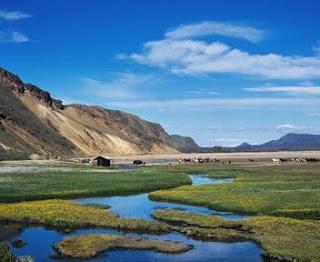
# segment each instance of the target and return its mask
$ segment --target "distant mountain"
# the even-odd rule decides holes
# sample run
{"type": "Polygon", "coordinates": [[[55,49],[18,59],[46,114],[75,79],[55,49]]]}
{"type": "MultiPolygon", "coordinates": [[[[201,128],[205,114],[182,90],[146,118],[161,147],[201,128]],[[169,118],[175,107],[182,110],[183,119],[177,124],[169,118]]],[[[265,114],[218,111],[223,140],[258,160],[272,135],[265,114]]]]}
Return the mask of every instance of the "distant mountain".
{"type": "Polygon", "coordinates": [[[232,149],[238,151],[269,151],[292,150],[320,150],[320,135],[304,134],[289,133],[276,140],[272,140],[266,143],[258,145],[251,145],[247,143],[242,144],[239,146],[232,149]]]}
{"type": "Polygon", "coordinates": [[[180,151],[185,153],[200,152],[201,150],[201,149],[191,137],[186,137],[178,135],[171,135],[171,140],[174,146],[180,151]]]}
{"type": "Polygon", "coordinates": [[[90,106],[77,104],[69,105],[63,105],[62,101],[52,98],[49,93],[33,85],[22,82],[19,77],[0,67],[0,159],[26,159],[33,155],[45,158],[68,157],[76,157],[103,154],[121,155],[140,154],[155,154],[184,152],[198,147],[192,139],[175,135],[171,136],[158,124],[143,120],[137,116],[117,110],[112,110],[97,106],[90,106]]]}

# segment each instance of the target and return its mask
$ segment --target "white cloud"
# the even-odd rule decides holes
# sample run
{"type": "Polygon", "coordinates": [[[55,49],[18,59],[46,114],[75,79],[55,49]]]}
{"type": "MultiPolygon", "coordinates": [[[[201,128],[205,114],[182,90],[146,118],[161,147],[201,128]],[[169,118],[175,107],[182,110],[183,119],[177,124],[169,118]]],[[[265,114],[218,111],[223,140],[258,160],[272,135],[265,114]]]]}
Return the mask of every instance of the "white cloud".
{"type": "Polygon", "coordinates": [[[27,42],[31,40],[25,35],[24,35],[21,33],[14,31],[12,34],[12,42],[20,43],[25,42],[27,42]]]}
{"type": "Polygon", "coordinates": [[[242,141],[240,139],[230,138],[214,138],[216,139],[212,139],[212,141],[225,142],[237,142],[242,141]]]}
{"type": "Polygon", "coordinates": [[[188,95],[197,96],[207,96],[218,95],[221,93],[214,91],[213,91],[206,89],[195,89],[193,90],[186,90],[184,93],[188,95]]]}
{"type": "Polygon", "coordinates": [[[315,116],[320,117],[320,112],[316,112],[312,113],[309,113],[310,116],[315,116]]]}
{"type": "Polygon", "coordinates": [[[83,78],[82,81],[86,89],[85,93],[89,93],[93,96],[96,96],[104,98],[117,99],[123,100],[136,98],[137,93],[134,88],[142,84],[144,84],[152,79],[152,75],[147,75],[119,72],[121,73],[113,73],[114,77],[111,81],[102,81],[91,78],[83,78]]]}
{"type": "Polygon", "coordinates": [[[311,56],[307,57],[301,56],[285,56],[271,53],[267,54],[251,54],[242,50],[233,48],[220,42],[209,42],[194,40],[181,40],[165,39],[157,41],[153,41],[145,43],[143,52],[139,54],[133,53],[128,57],[138,63],[165,68],[174,74],[189,75],[195,75],[221,73],[233,73],[269,79],[297,79],[320,78],[320,57],[316,56],[311,56]]]}
{"type": "Polygon", "coordinates": [[[202,99],[191,99],[169,100],[152,100],[140,101],[120,102],[122,101],[111,102],[111,105],[115,107],[128,108],[148,108],[163,109],[178,110],[216,108],[237,108],[260,107],[293,107],[302,106],[306,108],[309,107],[318,107],[320,104],[320,99],[310,99],[288,98],[245,98],[223,99],[202,99]]]}
{"type": "Polygon", "coordinates": [[[169,38],[178,39],[185,39],[204,36],[217,35],[238,38],[247,40],[252,42],[256,42],[262,39],[266,36],[266,32],[262,30],[249,26],[244,26],[234,25],[234,24],[215,21],[206,21],[208,22],[195,23],[197,24],[182,25],[176,28],[169,30],[165,33],[165,37],[169,38]]]}
{"type": "MultiPolygon", "coordinates": [[[[147,42],[143,44],[143,49],[140,53],[124,54],[118,54],[117,59],[130,59],[138,63],[163,68],[169,70],[171,73],[181,75],[201,75],[227,73],[238,74],[254,77],[269,79],[315,79],[320,78],[320,56],[293,56],[271,53],[260,54],[247,52],[238,48],[234,48],[224,43],[216,41],[204,41],[192,39],[196,36],[204,36],[210,34],[216,34],[217,28],[225,23],[218,24],[206,22],[204,23],[184,26],[168,31],[163,39],[147,42]]],[[[236,29],[242,28],[235,25],[227,24],[231,28],[237,28],[232,30],[225,30],[232,35],[231,32],[238,32],[236,29]]],[[[238,34],[245,37],[247,34],[238,34]]],[[[234,36],[238,35],[234,33],[234,36]]]]}
{"type": "Polygon", "coordinates": [[[31,17],[31,15],[20,11],[12,11],[0,10],[0,19],[2,19],[10,21],[19,20],[29,18],[31,17]]]}
{"type": "Polygon", "coordinates": [[[217,42],[207,46],[207,43],[202,41],[186,40],[170,40],[166,39],[164,40],[154,41],[148,42],[144,44],[144,52],[141,54],[132,54],[128,57],[139,63],[146,64],[154,66],[163,67],[169,67],[172,71],[181,69],[187,65],[199,62],[200,63],[202,62],[204,57],[208,57],[209,56],[214,57],[222,54],[228,51],[229,47],[221,43],[217,42]]]}
{"type": "Polygon", "coordinates": [[[320,95],[320,86],[269,86],[265,87],[260,87],[248,88],[244,88],[244,90],[252,92],[263,93],[281,93],[294,94],[313,95],[320,95]]]}
{"type": "MultiPolygon", "coordinates": [[[[10,31],[6,30],[4,33],[4,31],[0,31],[0,43],[20,43],[29,42],[30,40],[27,36],[19,32],[15,31],[10,31]]],[[[20,11],[11,11],[1,10],[0,8],[0,21],[1,19],[3,20],[12,21],[24,19],[31,17],[31,15],[20,11]]]]}
{"type": "Polygon", "coordinates": [[[22,43],[31,41],[27,36],[23,34],[16,31],[10,32],[1,32],[0,30],[0,43],[22,43]]]}
{"type": "Polygon", "coordinates": [[[277,129],[284,130],[293,130],[298,129],[298,127],[292,124],[288,124],[289,123],[285,124],[282,124],[277,126],[277,129]]]}
{"type": "Polygon", "coordinates": [[[318,43],[313,47],[313,51],[317,54],[316,55],[320,56],[320,41],[316,42],[318,43]]]}
{"type": "Polygon", "coordinates": [[[235,138],[214,138],[209,140],[211,144],[212,142],[214,146],[235,146],[239,145],[242,141],[241,139],[235,138]]]}
{"type": "Polygon", "coordinates": [[[317,126],[297,126],[293,124],[287,123],[288,124],[283,124],[279,125],[276,127],[279,132],[284,133],[292,132],[299,133],[306,133],[317,134],[320,132],[320,128],[317,126]]]}

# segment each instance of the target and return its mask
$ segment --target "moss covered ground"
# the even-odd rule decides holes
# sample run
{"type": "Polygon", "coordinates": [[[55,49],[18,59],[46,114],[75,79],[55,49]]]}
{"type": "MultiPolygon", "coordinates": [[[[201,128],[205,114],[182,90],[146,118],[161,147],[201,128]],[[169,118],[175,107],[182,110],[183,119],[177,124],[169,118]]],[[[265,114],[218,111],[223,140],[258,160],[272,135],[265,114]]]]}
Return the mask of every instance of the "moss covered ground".
{"type": "Polygon", "coordinates": [[[192,247],[179,242],[165,241],[155,240],[143,238],[135,238],[125,237],[103,234],[97,235],[86,235],[77,237],[73,237],[67,238],[55,245],[56,252],[62,256],[74,258],[89,258],[94,257],[100,253],[108,250],[119,249],[142,250],[152,250],[164,253],[178,253],[185,252],[191,249],[192,247]]]}
{"type": "Polygon", "coordinates": [[[42,200],[38,201],[31,201],[15,203],[0,204],[0,220],[8,222],[16,222],[28,225],[34,224],[61,229],[71,229],[97,227],[104,228],[109,228],[132,231],[147,232],[168,232],[170,229],[167,224],[144,220],[120,218],[111,212],[101,207],[89,206],[84,206],[69,200],[42,200]]]}
{"type": "Polygon", "coordinates": [[[141,192],[148,192],[161,189],[176,187],[182,185],[191,183],[190,178],[181,172],[152,168],[140,168],[129,171],[105,173],[103,172],[63,172],[47,172],[25,173],[0,173],[0,202],[13,202],[48,199],[57,198],[62,199],[98,196],[107,196],[131,194],[141,192]]]}
{"type": "Polygon", "coordinates": [[[166,190],[155,191],[150,194],[151,199],[163,201],[170,201],[188,204],[206,206],[213,209],[227,211],[258,215],[284,216],[305,219],[320,219],[320,169],[318,165],[295,165],[273,166],[251,167],[231,166],[222,167],[212,166],[178,167],[177,169],[183,171],[204,173],[215,178],[228,177],[235,179],[233,183],[216,184],[193,186],[184,186],[166,190]]]}
{"type": "Polygon", "coordinates": [[[264,250],[264,255],[269,258],[276,258],[282,260],[311,261],[319,261],[320,255],[320,243],[319,239],[320,225],[320,221],[314,220],[304,220],[281,217],[267,216],[256,216],[246,220],[241,220],[235,221],[217,217],[198,214],[167,209],[155,212],[154,216],[158,219],[174,225],[183,224],[189,230],[182,230],[177,227],[177,230],[188,235],[188,236],[214,240],[230,241],[249,240],[253,240],[260,244],[264,250]]]}

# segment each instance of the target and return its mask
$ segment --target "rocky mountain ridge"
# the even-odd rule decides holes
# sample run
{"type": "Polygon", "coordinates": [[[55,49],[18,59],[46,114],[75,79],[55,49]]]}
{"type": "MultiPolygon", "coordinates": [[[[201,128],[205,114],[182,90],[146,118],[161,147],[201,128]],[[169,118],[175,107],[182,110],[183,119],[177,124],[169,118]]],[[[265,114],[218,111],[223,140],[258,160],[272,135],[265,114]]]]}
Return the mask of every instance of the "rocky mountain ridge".
{"type": "Polygon", "coordinates": [[[63,107],[62,102],[61,100],[53,99],[50,94],[50,93],[43,90],[34,85],[30,84],[26,84],[22,82],[18,76],[11,73],[2,68],[0,68],[0,84],[1,84],[10,90],[16,93],[17,94],[27,94],[35,98],[41,103],[48,106],[58,109],[62,109],[63,107]]]}
{"type": "MultiPolygon", "coordinates": [[[[176,136],[171,136],[158,124],[143,120],[137,116],[117,110],[112,110],[97,106],[79,105],[81,104],[63,105],[61,100],[55,99],[47,92],[34,85],[25,83],[17,76],[0,67],[0,159],[28,158],[32,155],[38,155],[44,158],[92,156],[100,154],[109,155],[155,154],[183,152],[187,145],[181,146],[176,136]]],[[[194,140],[191,147],[195,148],[194,140]]],[[[185,138],[184,142],[192,140],[185,138]]]]}

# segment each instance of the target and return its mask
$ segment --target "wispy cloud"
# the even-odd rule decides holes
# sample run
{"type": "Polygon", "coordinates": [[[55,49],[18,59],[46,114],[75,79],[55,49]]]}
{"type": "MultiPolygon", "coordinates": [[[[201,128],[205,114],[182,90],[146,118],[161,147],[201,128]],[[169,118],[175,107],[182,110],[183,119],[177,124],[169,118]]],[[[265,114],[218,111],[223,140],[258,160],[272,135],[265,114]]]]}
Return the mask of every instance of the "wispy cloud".
{"type": "Polygon", "coordinates": [[[22,43],[31,41],[27,36],[21,33],[16,31],[10,32],[1,32],[0,30],[0,43],[22,43]]]}
{"type": "Polygon", "coordinates": [[[185,39],[204,36],[212,36],[217,35],[230,37],[244,39],[252,42],[256,42],[266,37],[266,32],[262,30],[249,26],[235,25],[231,23],[228,23],[216,21],[207,21],[205,22],[185,25],[181,25],[175,28],[169,30],[165,33],[165,37],[169,38],[178,39],[185,39]]]}
{"type": "Polygon", "coordinates": [[[14,31],[12,34],[12,42],[21,43],[30,41],[30,39],[25,35],[21,33],[14,31]]]}
{"type": "Polygon", "coordinates": [[[108,81],[103,81],[87,77],[82,79],[85,89],[85,93],[90,93],[91,96],[96,96],[104,98],[124,100],[136,98],[138,92],[134,89],[142,84],[146,84],[148,82],[152,79],[152,75],[135,74],[133,73],[120,72],[116,73],[113,73],[113,79],[108,81]]]}
{"type": "Polygon", "coordinates": [[[221,93],[207,89],[194,89],[192,90],[187,90],[184,92],[186,95],[199,96],[209,96],[218,95],[221,93]]]}
{"type": "Polygon", "coordinates": [[[281,93],[294,94],[313,95],[320,95],[320,86],[268,86],[264,87],[260,87],[248,88],[244,88],[244,90],[252,92],[261,93],[281,93]]]}
{"type": "Polygon", "coordinates": [[[292,132],[299,133],[311,133],[316,134],[320,132],[320,128],[316,126],[299,126],[294,124],[288,123],[284,124],[281,124],[276,127],[279,132],[284,133],[292,132]]]}
{"type": "MultiPolygon", "coordinates": [[[[0,43],[20,43],[29,42],[30,40],[26,35],[16,31],[6,30],[4,31],[0,31],[0,43]]],[[[11,21],[20,20],[25,19],[31,17],[31,15],[20,11],[11,11],[1,10],[0,8],[0,20],[6,20],[10,22],[11,21]]]]}
{"type": "MultiPolygon", "coordinates": [[[[229,73],[267,79],[315,79],[320,78],[320,56],[290,56],[272,53],[260,54],[247,52],[238,48],[234,48],[224,43],[217,41],[204,41],[192,39],[196,36],[204,36],[210,34],[215,34],[218,28],[222,28],[225,23],[215,24],[218,22],[205,22],[205,23],[188,25],[176,28],[167,32],[163,39],[147,42],[143,44],[143,49],[140,53],[124,54],[119,54],[116,58],[125,59],[130,59],[141,64],[163,68],[174,74],[183,75],[191,75],[196,76],[200,75],[229,73]]],[[[236,25],[226,24],[235,30],[230,30],[222,31],[236,37],[236,33],[232,34],[231,32],[239,32],[235,29],[243,28],[236,25]]],[[[245,37],[247,35],[238,33],[245,37]]]]}
{"type": "Polygon", "coordinates": [[[316,54],[316,55],[320,56],[320,42],[319,40],[315,46],[313,46],[313,50],[316,54]]]}
{"type": "Polygon", "coordinates": [[[237,108],[260,107],[267,107],[265,106],[274,107],[295,107],[299,106],[308,107],[316,107],[320,105],[320,99],[310,99],[288,98],[235,98],[233,99],[191,99],[169,100],[154,100],[140,101],[120,102],[122,101],[111,102],[112,106],[124,108],[148,108],[161,109],[178,110],[216,108],[237,108]]]}
{"type": "Polygon", "coordinates": [[[281,124],[277,126],[277,129],[282,130],[286,130],[284,131],[291,130],[295,130],[299,128],[296,126],[297,125],[286,123],[288,124],[281,124]]]}
{"type": "Polygon", "coordinates": [[[0,19],[2,19],[10,21],[19,20],[29,18],[31,17],[31,15],[20,11],[12,11],[0,10],[0,19]]]}
{"type": "Polygon", "coordinates": [[[312,112],[314,113],[309,113],[310,116],[313,116],[320,117],[320,112],[312,112]]]}
{"type": "Polygon", "coordinates": [[[235,146],[239,145],[242,141],[243,142],[241,139],[235,138],[225,138],[221,137],[223,138],[213,138],[209,140],[210,142],[211,143],[216,146],[235,146]]]}

